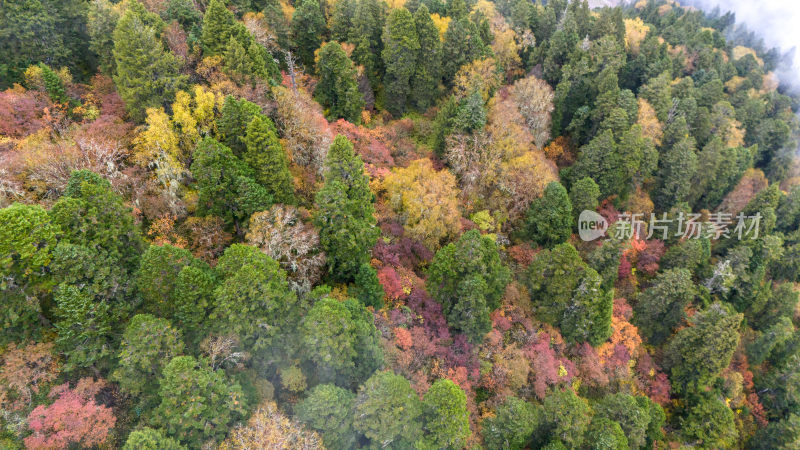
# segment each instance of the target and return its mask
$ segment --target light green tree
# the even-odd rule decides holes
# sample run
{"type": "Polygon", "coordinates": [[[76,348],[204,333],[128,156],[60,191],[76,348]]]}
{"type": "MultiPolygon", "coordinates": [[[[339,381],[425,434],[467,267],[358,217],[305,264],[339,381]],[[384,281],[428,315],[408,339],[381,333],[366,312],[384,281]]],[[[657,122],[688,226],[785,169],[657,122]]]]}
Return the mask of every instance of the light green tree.
{"type": "Polygon", "coordinates": [[[508,396],[504,401],[495,411],[493,416],[486,418],[482,425],[484,441],[488,448],[524,449],[531,440],[532,434],[539,426],[542,419],[540,410],[530,403],[516,397],[508,396]]]}
{"type": "Polygon", "coordinates": [[[296,6],[291,23],[291,31],[293,47],[301,61],[308,71],[312,71],[314,64],[314,52],[319,48],[324,36],[326,32],[326,26],[324,17],[318,0],[301,0],[296,6]]]}
{"type": "Polygon", "coordinates": [[[465,447],[470,435],[469,418],[466,402],[466,396],[463,390],[450,379],[439,379],[430,386],[423,399],[423,409],[422,420],[425,433],[423,440],[432,448],[460,448],[465,447]]]}
{"type": "Polygon", "coordinates": [[[130,320],[123,334],[118,355],[118,367],[112,374],[112,379],[118,383],[127,392],[146,404],[146,400],[155,395],[158,387],[158,380],[165,365],[174,357],[180,355],[183,351],[184,345],[181,339],[180,332],[173,328],[167,319],[155,317],[149,314],[138,314],[130,320]]]}
{"type": "Polygon", "coordinates": [[[331,384],[322,384],[315,387],[308,392],[308,396],[296,406],[297,418],[309,427],[319,432],[322,438],[326,448],[352,448],[356,446],[357,437],[353,428],[353,417],[352,410],[356,395],[347,390],[331,384]]]}
{"type": "Polygon", "coordinates": [[[205,56],[212,56],[224,53],[229,45],[235,23],[235,18],[232,12],[226,8],[224,0],[211,0],[206,8],[202,25],[202,34],[200,38],[205,56]]]}
{"type": "Polygon", "coordinates": [[[691,392],[702,389],[712,383],[724,368],[728,366],[739,341],[739,328],[743,315],[733,312],[729,306],[718,302],[695,314],[690,321],[691,326],[684,328],[676,334],[667,345],[665,359],[671,370],[671,380],[673,388],[678,392],[691,392]]]}
{"type": "Polygon", "coordinates": [[[222,370],[213,370],[203,363],[190,356],[173,357],[164,368],[158,392],[161,402],[154,412],[152,422],[166,431],[169,436],[177,439],[188,447],[196,448],[210,440],[221,441],[235,422],[245,417],[246,409],[246,401],[239,384],[228,379],[222,370]]]}
{"type": "Polygon", "coordinates": [[[419,45],[414,72],[410,81],[411,87],[410,101],[414,107],[421,111],[426,110],[436,99],[441,77],[442,51],[442,44],[439,33],[427,7],[423,3],[414,13],[413,17],[419,45]]]}
{"type": "Polygon", "coordinates": [[[254,179],[270,193],[274,200],[279,203],[290,204],[295,202],[293,178],[289,170],[289,164],[288,157],[278,138],[275,126],[271,119],[258,113],[247,127],[244,140],[246,149],[242,157],[243,161],[248,164],[254,173],[254,179]]]}
{"type": "Polygon", "coordinates": [[[634,323],[638,326],[643,336],[655,345],[661,344],[671,335],[674,328],[681,324],[685,317],[685,307],[693,301],[697,293],[697,289],[692,280],[691,272],[684,268],[666,270],[658,274],[651,286],[641,293],[635,309],[634,323]]]}
{"type": "Polygon", "coordinates": [[[354,428],[368,438],[374,447],[411,448],[422,435],[422,425],[419,420],[422,413],[422,403],[407,379],[390,371],[381,371],[376,373],[366,381],[357,394],[354,407],[354,428]]]}
{"type": "Polygon", "coordinates": [[[471,341],[480,342],[491,327],[489,314],[500,305],[500,300],[510,279],[510,272],[500,259],[496,243],[488,237],[481,236],[477,230],[470,230],[462,235],[456,243],[451,243],[439,250],[429,266],[427,287],[433,298],[440,303],[450,326],[455,329],[466,333],[471,341]]]}
{"type": "Polygon", "coordinates": [[[58,335],[56,342],[57,347],[67,358],[63,369],[70,371],[93,367],[97,369],[107,369],[110,365],[112,351],[112,328],[114,320],[109,311],[109,304],[104,300],[97,301],[93,296],[75,286],[62,284],[55,291],[54,298],[56,306],[54,327],[58,335]]]}
{"type": "Polygon", "coordinates": [[[193,154],[194,159],[191,166],[191,171],[197,183],[198,199],[198,212],[202,215],[212,215],[220,217],[240,231],[252,213],[270,208],[273,198],[267,190],[253,180],[253,170],[234,155],[231,149],[206,136],[198,145],[193,154]]]}
{"type": "Polygon", "coordinates": [[[144,22],[133,6],[129,6],[118,22],[113,34],[114,46],[113,52],[116,72],[113,78],[118,91],[126,106],[127,111],[133,119],[140,122],[144,120],[146,108],[158,108],[172,103],[176,91],[180,89],[185,81],[185,76],[179,74],[177,61],[173,54],[165,50],[159,37],[161,31],[144,22]]]}
{"type": "Polygon", "coordinates": [[[378,332],[372,322],[371,314],[352,314],[365,308],[356,301],[350,298],[344,302],[328,298],[316,302],[303,319],[302,332],[302,352],[304,359],[308,361],[318,381],[324,383],[335,383],[340,386],[349,387],[357,386],[382,365],[383,359],[378,332]]]}
{"type": "Polygon", "coordinates": [[[556,180],[547,185],[542,196],[532,202],[526,214],[525,223],[525,232],[527,237],[540,245],[550,248],[567,240],[572,233],[572,204],[565,188],[556,180]]]}
{"type": "MultiPolygon", "coordinates": [[[[215,268],[221,281],[214,293],[214,308],[209,317],[213,322],[213,330],[222,333],[233,333],[239,336],[244,346],[256,350],[277,350],[285,344],[281,339],[282,334],[293,331],[299,318],[298,303],[295,294],[289,288],[285,272],[280,268],[278,263],[254,247],[242,244],[235,244],[228,247],[215,268]]],[[[271,353],[263,352],[265,359],[271,353]]]]}
{"type": "Polygon", "coordinates": [[[59,228],[50,218],[47,211],[37,205],[25,205],[16,203],[0,210],[0,222],[4,224],[0,229],[0,272],[4,275],[0,285],[0,297],[2,297],[0,312],[0,322],[4,331],[0,339],[3,344],[9,339],[32,337],[37,334],[41,308],[37,298],[50,290],[50,277],[46,274],[53,257],[52,253],[57,244],[57,237],[60,232],[59,228]]]}
{"type": "Polygon", "coordinates": [[[186,448],[174,439],[165,436],[160,430],[156,430],[145,426],[144,428],[131,432],[122,448],[124,450],[183,450],[186,448]]]}

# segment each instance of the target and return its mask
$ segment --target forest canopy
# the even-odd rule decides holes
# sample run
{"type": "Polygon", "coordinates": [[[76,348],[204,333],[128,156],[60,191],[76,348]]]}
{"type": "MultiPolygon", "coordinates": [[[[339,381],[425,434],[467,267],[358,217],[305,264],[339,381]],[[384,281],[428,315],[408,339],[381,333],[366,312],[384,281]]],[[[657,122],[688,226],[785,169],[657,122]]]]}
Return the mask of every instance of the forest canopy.
{"type": "Polygon", "coordinates": [[[737,25],[733,13],[704,12],[670,0],[650,0],[591,9],[586,0],[16,0],[0,4],[0,448],[289,449],[526,449],[800,448],[800,162],[798,158],[800,96],[780,74],[785,57],[737,25]]]}

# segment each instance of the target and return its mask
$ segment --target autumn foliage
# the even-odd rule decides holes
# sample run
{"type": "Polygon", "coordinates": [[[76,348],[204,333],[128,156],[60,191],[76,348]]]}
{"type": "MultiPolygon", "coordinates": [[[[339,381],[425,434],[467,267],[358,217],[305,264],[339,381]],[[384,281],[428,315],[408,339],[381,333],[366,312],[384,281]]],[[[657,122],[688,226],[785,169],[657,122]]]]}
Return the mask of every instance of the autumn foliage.
{"type": "Polygon", "coordinates": [[[412,162],[409,167],[395,170],[384,181],[388,203],[400,218],[409,237],[422,241],[431,249],[437,249],[445,239],[455,236],[460,228],[456,186],[454,177],[447,171],[436,171],[429,160],[422,159],[412,162]]]}
{"type": "Polygon", "coordinates": [[[108,439],[116,421],[111,409],[96,402],[96,396],[105,386],[105,381],[95,381],[89,378],[82,378],[73,389],[67,384],[54,387],[48,396],[55,401],[48,406],[39,405],[28,415],[28,425],[33,434],[25,439],[25,445],[30,448],[41,448],[64,449],[77,445],[88,447],[102,445],[108,439]]]}
{"type": "Polygon", "coordinates": [[[799,94],[785,80],[787,57],[736,25],[732,14],[703,11],[671,0],[602,7],[588,1],[445,0],[16,0],[0,5],[0,386],[0,447],[42,449],[104,448],[158,449],[487,448],[534,449],[796,448],[800,438],[799,316],[800,224],[799,94]],[[585,241],[582,211],[596,211],[609,225],[603,238],[585,241]],[[689,219],[702,222],[704,231],[728,219],[728,236],[680,236],[689,219]],[[738,214],[760,218],[758,232],[737,238],[738,214]],[[661,221],[672,221],[667,235],[645,233],[661,221]],[[636,236],[625,235],[629,220],[643,221],[636,236]]]}

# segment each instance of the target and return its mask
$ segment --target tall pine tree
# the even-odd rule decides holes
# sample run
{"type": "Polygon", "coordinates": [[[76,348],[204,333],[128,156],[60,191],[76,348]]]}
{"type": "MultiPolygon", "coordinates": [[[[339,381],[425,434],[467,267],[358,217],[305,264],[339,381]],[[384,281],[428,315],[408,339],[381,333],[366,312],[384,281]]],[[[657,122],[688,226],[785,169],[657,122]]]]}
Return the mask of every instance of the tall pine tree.
{"type": "Polygon", "coordinates": [[[594,269],[587,267],[578,287],[573,291],[571,302],[565,310],[560,326],[565,341],[578,343],[587,342],[594,346],[600,345],[610,337],[612,332],[611,323],[613,308],[613,290],[606,291],[602,289],[603,280],[594,269]]]}
{"type": "Polygon", "coordinates": [[[241,225],[247,221],[252,213],[268,209],[272,203],[272,198],[265,188],[256,183],[252,178],[252,169],[236,157],[230,149],[210,137],[206,137],[198,145],[193,154],[194,161],[191,166],[191,172],[197,181],[198,201],[198,212],[202,215],[208,214],[221,217],[228,223],[234,225],[237,232],[241,231],[241,225]]]}
{"type": "Polygon", "coordinates": [[[327,158],[324,185],[316,197],[317,212],[315,216],[315,222],[320,231],[320,242],[328,257],[329,268],[333,278],[348,281],[354,278],[363,264],[370,260],[370,250],[377,240],[378,232],[374,215],[373,195],[369,188],[369,180],[364,171],[364,166],[360,157],[354,153],[352,144],[343,135],[338,135],[330,147],[327,158]]]}
{"type": "Polygon", "coordinates": [[[360,122],[360,113],[364,106],[364,101],[358,89],[356,68],[339,43],[331,42],[324,45],[319,52],[318,71],[320,78],[314,93],[317,99],[327,110],[327,117],[331,120],[342,118],[356,124],[360,122]]]}
{"type": "Polygon", "coordinates": [[[394,9],[389,15],[383,34],[384,49],[382,55],[386,70],[384,81],[386,100],[385,108],[394,115],[398,116],[405,112],[408,97],[411,92],[410,81],[415,72],[417,54],[420,48],[412,15],[404,8],[394,9]]]}
{"type": "Polygon", "coordinates": [[[571,234],[572,205],[565,188],[558,181],[553,181],[546,186],[543,196],[533,201],[527,211],[524,231],[528,238],[540,245],[550,248],[568,240],[571,234]]]}
{"type": "Polygon", "coordinates": [[[353,19],[357,3],[356,0],[342,0],[335,3],[329,19],[329,27],[331,40],[342,42],[346,42],[353,26],[353,19]]]}
{"type": "Polygon", "coordinates": [[[217,121],[217,136],[219,141],[231,149],[236,156],[240,157],[246,150],[244,139],[247,127],[254,118],[261,113],[261,108],[256,104],[243,99],[238,101],[235,97],[229,95],[225,99],[221,112],[221,116],[217,121]]]}
{"type": "Polygon", "coordinates": [[[665,364],[672,369],[670,380],[675,391],[684,393],[694,391],[701,392],[714,382],[719,375],[730,363],[740,339],[739,329],[743,316],[736,313],[729,305],[717,302],[697,313],[690,319],[691,325],[682,329],[674,335],[666,346],[665,355],[665,364]]]}
{"type": "Polygon", "coordinates": [[[229,45],[235,23],[235,18],[232,12],[227,9],[223,0],[211,0],[204,14],[201,40],[205,57],[224,53],[229,45]]]}
{"type": "Polygon", "coordinates": [[[457,242],[449,244],[438,251],[429,267],[427,287],[432,297],[442,305],[442,311],[451,327],[466,334],[469,340],[478,344],[491,328],[490,313],[500,306],[500,300],[510,279],[510,270],[501,262],[496,243],[476,230],[470,230],[462,235],[457,242]]]}
{"type": "Polygon", "coordinates": [[[113,36],[113,31],[117,23],[121,16],[123,10],[119,4],[113,4],[108,0],[99,0],[91,2],[87,15],[87,29],[90,37],[89,44],[90,50],[97,55],[98,69],[105,74],[113,74],[115,70],[113,52],[114,45],[113,36]]]}
{"type": "Polygon", "coordinates": [[[684,200],[690,192],[691,182],[697,171],[698,163],[695,148],[695,141],[689,134],[685,118],[679,117],[672,122],[665,132],[664,143],[665,149],[662,149],[659,165],[657,185],[653,199],[657,208],[666,210],[684,200]]]}
{"type": "Polygon", "coordinates": [[[297,7],[292,17],[291,29],[293,42],[293,46],[300,60],[309,71],[313,68],[314,62],[314,52],[319,48],[325,34],[326,28],[325,21],[318,0],[302,0],[297,7]]]}
{"type": "Polygon", "coordinates": [[[22,81],[23,72],[30,65],[43,62],[53,67],[67,66],[74,75],[85,75],[94,72],[94,59],[89,50],[90,40],[87,31],[88,2],[81,0],[17,0],[2,3],[0,7],[0,82],[0,88],[4,89],[13,83],[22,81]]]}
{"type": "Polygon", "coordinates": [[[467,17],[468,13],[468,9],[466,3],[462,0],[448,0],[446,3],[446,15],[450,17],[454,20],[458,20],[462,18],[467,17]]]}
{"type": "Polygon", "coordinates": [[[170,52],[165,51],[156,29],[146,24],[137,12],[137,8],[132,7],[138,3],[134,0],[118,23],[114,31],[114,56],[117,70],[114,81],[130,115],[134,120],[143,121],[146,108],[157,107],[171,103],[175,93],[185,81],[185,77],[179,74],[177,61],[170,52]]]}
{"type": "Polygon", "coordinates": [[[223,54],[223,63],[225,71],[234,79],[240,80],[245,76],[252,74],[254,68],[251,60],[245,49],[237,39],[232,36],[229,40],[223,54]]]}
{"type": "Polygon", "coordinates": [[[436,93],[441,76],[441,53],[442,45],[438,31],[431,17],[428,8],[422,4],[416,11],[413,16],[418,39],[419,47],[415,70],[411,82],[411,101],[414,107],[421,111],[427,109],[436,98],[436,93]]]}
{"type": "Polygon", "coordinates": [[[293,180],[289,168],[288,158],[278,138],[276,128],[270,119],[260,114],[255,116],[247,127],[245,139],[246,149],[242,159],[254,170],[254,179],[271,193],[276,202],[290,204],[294,202],[293,180]]]}
{"type": "Polygon", "coordinates": [[[479,31],[476,25],[466,17],[458,19],[453,19],[448,26],[444,38],[442,60],[442,73],[445,83],[451,84],[460,67],[484,56],[488,51],[487,47],[481,39],[479,31]]]}
{"type": "Polygon", "coordinates": [[[383,48],[382,34],[387,14],[386,3],[376,0],[359,0],[355,8],[352,23],[347,40],[356,46],[352,54],[352,59],[356,64],[364,67],[367,76],[373,89],[377,89],[379,82],[382,78],[384,70],[383,61],[381,56],[383,48]]]}

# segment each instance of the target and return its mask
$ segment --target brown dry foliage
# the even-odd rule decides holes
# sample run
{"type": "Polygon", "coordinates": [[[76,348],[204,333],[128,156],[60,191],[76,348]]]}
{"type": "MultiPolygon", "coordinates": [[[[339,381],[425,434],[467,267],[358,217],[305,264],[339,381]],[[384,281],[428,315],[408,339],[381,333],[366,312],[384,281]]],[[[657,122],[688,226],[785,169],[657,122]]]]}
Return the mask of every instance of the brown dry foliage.
{"type": "Polygon", "coordinates": [[[293,163],[313,174],[321,174],[328,148],[332,140],[328,125],[322,113],[321,107],[302,89],[295,90],[281,86],[272,89],[277,106],[275,111],[276,115],[276,123],[283,137],[282,141],[290,156],[293,163]]]}
{"type": "Polygon", "coordinates": [[[515,101],[533,138],[534,145],[542,149],[550,138],[551,113],[554,108],[553,102],[554,94],[552,89],[545,81],[530,75],[529,77],[518,80],[510,89],[511,98],[515,101]]]}
{"type": "Polygon", "coordinates": [[[233,239],[232,235],[224,230],[224,222],[221,218],[213,216],[208,216],[204,217],[189,217],[180,227],[181,232],[185,235],[189,244],[189,249],[195,257],[201,258],[210,264],[215,265],[218,258],[233,239]]]}
{"type": "Polygon", "coordinates": [[[762,170],[752,168],[747,170],[733,190],[726,195],[717,210],[735,215],[739,213],[759,192],[767,187],[769,183],[762,170]]]}
{"type": "Polygon", "coordinates": [[[57,356],[53,351],[54,343],[30,343],[21,347],[15,343],[11,343],[2,355],[2,364],[0,368],[0,408],[11,411],[18,411],[31,406],[32,397],[39,393],[41,389],[54,381],[59,374],[60,366],[57,356]]]}

